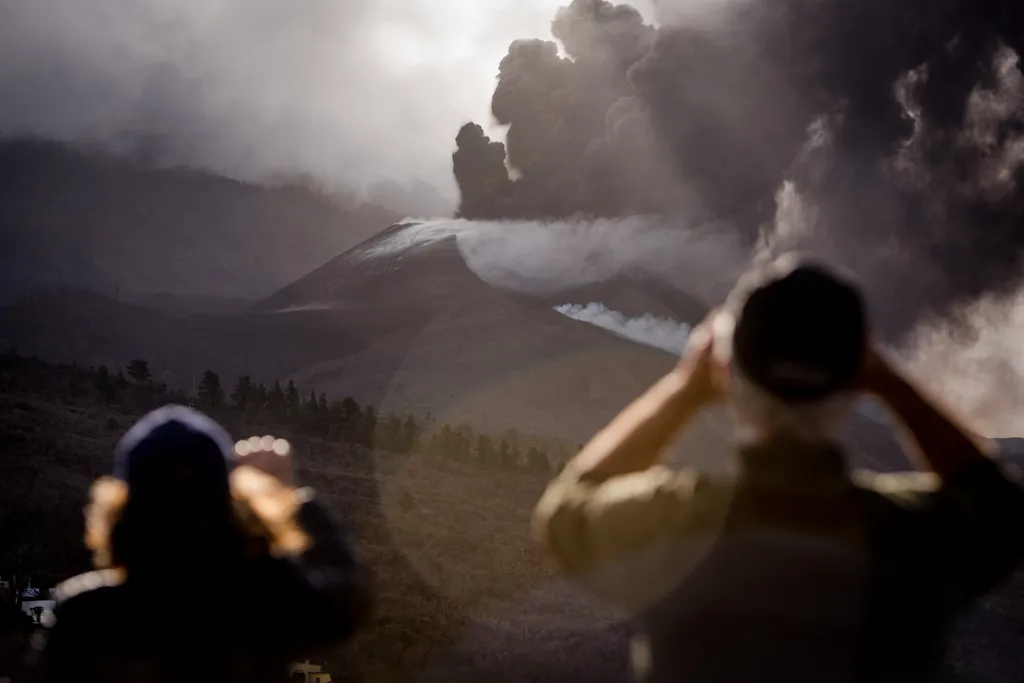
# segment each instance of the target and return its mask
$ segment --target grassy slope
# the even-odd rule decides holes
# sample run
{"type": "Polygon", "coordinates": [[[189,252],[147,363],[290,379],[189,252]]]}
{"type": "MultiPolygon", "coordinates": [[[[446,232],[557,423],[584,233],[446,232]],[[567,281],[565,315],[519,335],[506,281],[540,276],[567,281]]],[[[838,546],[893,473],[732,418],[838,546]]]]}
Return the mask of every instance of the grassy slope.
{"type": "MultiPolygon", "coordinates": [[[[265,425],[242,426],[221,415],[236,436],[274,430],[296,443],[301,481],[314,486],[356,535],[362,551],[378,572],[381,597],[375,624],[361,635],[354,649],[329,656],[332,670],[359,669],[369,681],[424,680],[431,681],[624,680],[624,642],[613,625],[617,616],[556,580],[527,534],[529,514],[546,481],[542,474],[499,474],[422,456],[400,456],[306,438],[265,425]],[[406,492],[413,499],[413,508],[404,510],[398,501],[406,492]]],[[[28,553],[53,570],[54,580],[86,568],[88,559],[81,549],[81,508],[92,477],[108,472],[113,443],[143,410],[101,406],[76,388],[74,368],[65,367],[4,383],[0,399],[0,436],[4,445],[0,468],[0,549],[28,542],[28,553]]],[[[976,681],[1016,680],[1020,628],[1003,616],[984,610],[968,617],[951,653],[958,664],[974,672],[976,681]]],[[[1017,601],[1005,593],[995,601],[1004,613],[1012,614],[1017,601]]]]}
{"type": "MultiPolygon", "coordinates": [[[[300,480],[315,487],[328,504],[353,530],[362,551],[378,572],[381,596],[376,623],[361,636],[353,653],[331,657],[336,666],[359,667],[375,681],[399,680],[428,667],[441,646],[454,644],[467,624],[494,616],[555,579],[528,535],[530,511],[547,481],[543,475],[520,473],[502,475],[425,456],[401,456],[312,439],[266,426],[240,426],[224,420],[236,436],[272,431],[291,439],[297,447],[300,480]],[[403,510],[398,501],[405,492],[415,501],[411,510],[403,510]]],[[[69,397],[73,369],[65,367],[28,387],[7,385],[0,397],[0,436],[4,444],[0,468],[0,546],[17,549],[52,571],[35,574],[44,585],[88,568],[88,558],[81,546],[81,513],[92,478],[108,472],[113,444],[142,411],[97,405],[89,396],[69,397]]],[[[603,610],[560,599],[550,604],[571,631],[593,620],[603,610]]],[[[498,666],[500,651],[476,654],[466,676],[479,666],[478,655],[498,666]]],[[[446,663],[446,671],[466,664],[446,663]]]]}

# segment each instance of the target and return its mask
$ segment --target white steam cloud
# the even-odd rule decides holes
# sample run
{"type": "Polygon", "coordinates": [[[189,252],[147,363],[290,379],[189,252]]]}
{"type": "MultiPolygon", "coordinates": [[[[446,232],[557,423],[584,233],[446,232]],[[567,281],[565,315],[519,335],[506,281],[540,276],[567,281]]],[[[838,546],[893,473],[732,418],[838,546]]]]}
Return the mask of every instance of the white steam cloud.
{"type": "Polygon", "coordinates": [[[709,306],[720,303],[751,260],[737,234],[724,225],[694,225],[690,230],[664,218],[636,216],[622,219],[568,220],[551,222],[440,220],[418,221],[357,253],[354,258],[373,258],[397,254],[407,249],[454,237],[461,253],[470,268],[487,283],[500,288],[539,293],[556,292],[564,288],[601,282],[625,273],[642,274],[686,292],[696,300],[709,306]]]}
{"type": "Polygon", "coordinates": [[[636,317],[627,317],[621,313],[610,309],[600,303],[593,302],[585,305],[565,304],[553,308],[558,312],[570,318],[600,327],[630,340],[678,355],[683,352],[692,327],[684,323],[647,314],[636,317]]]}
{"type": "Polygon", "coordinates": [[[956,323],[942,321],[930,323],[919,328],[903,354],[912,373],[924,384],[955,407],[965,412],[977,429],[991,437],[1015,437],[1024,435],[1024,314],[1024,291],[1009,297],[983,299],[968,307],[956,323]]]}

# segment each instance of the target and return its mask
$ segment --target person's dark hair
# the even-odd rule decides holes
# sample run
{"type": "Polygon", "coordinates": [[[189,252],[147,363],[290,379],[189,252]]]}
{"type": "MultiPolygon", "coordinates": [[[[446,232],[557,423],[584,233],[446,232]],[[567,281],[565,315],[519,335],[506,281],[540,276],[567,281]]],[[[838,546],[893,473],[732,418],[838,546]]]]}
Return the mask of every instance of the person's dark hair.
{"type": "Polygon", "coordinates": [[[785,402],[814,402],[847,388],[859,374],[867,343],[867,317],[865,304],[859,289],[847,275],[799,253],[790,253],[744,276],[730,296],[726,306],[736,320],[732,336],[732,358],[747,378],[766,392],[785,402]]]}

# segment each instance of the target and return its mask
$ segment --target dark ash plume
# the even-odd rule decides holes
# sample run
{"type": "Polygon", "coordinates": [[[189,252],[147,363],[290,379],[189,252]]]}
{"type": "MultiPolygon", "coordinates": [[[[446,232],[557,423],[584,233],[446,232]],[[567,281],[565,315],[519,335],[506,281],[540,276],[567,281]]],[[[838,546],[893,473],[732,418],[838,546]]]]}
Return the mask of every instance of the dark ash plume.
{"type": "Polygon", "coordinates": [[[492,104],[495,119],[508,126],[505,152],[513,174],[481,186],[464,165],[460,178],[463,216],[514,217],[617,216],[649,212],[728,220],[754,243],[765,231],[844,263],[863,276],[878,305],[881,326],[895,336],[928,314],[946,315],[962,302],[1017,287],[1024,244],[1024,197],[1020,185],[1024,156],[1024,87],[1016,51],[1024,45],[1024,20],[1010,0],[908,0],[728,0],[716,3],[665,0],[659,5],[659,28],[645,24],[635,9],[603,0],[574,0],[556,14],[551,31],[565,49],[561,57],[554,42],[515,41],[502,62],[492,104]],[[797,231],[783,224],[797,213],[808,225],[797,231]],[[901,304],[886,300],[895,287],[902,293],[901,304]]]}

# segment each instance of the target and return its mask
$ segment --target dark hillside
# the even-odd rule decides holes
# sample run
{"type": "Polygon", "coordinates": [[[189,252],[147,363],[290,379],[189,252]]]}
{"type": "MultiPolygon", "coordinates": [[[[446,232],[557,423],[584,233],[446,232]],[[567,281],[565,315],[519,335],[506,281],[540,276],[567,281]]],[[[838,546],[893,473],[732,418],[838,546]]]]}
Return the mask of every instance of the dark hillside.
{"type": "Polygon", "coordinates": [[[217,295],[225,297],[257,298],[268,294],[402,216],[373,204],[359,204],[343,197],[329,197],[302,186],[262,187],[194,170],[149,168],[126,160],[94,155],[51,143],[30,141],[0,141],[0,301],[10,301],[14,296],[34,288],[63,283],[93,287],[112,295],[118,286],[124,291],[217,295]]]}

